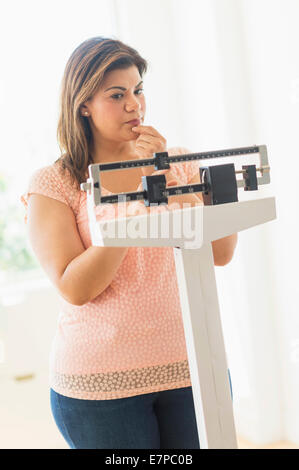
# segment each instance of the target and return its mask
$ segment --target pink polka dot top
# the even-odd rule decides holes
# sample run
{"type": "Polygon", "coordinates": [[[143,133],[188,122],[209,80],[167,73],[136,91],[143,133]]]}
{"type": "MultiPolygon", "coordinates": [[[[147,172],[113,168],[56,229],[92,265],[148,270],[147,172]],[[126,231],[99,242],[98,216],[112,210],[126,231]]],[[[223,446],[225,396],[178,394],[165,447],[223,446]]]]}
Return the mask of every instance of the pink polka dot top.
{"type": "MultiPolygon", "coordinates": [[[[73,398],[96,400],[114,399],[184,387],[191,385],[173,249],[169,247],[129,247],[127,253],[110,284],[100,295],[82,306],[77,306],[67,302],[61,295],[56,331],[52,344],[49,361],[49,386],[58,393],[73,398]]],[[[68,173],[62,176],[55,163],[33,171],[26,192],[20,196],[25,208],[25,222],[27,222],[27,207],[30,194],[38,193],[60,201],[70,206],[74,213],[78,229],[83,245],[87,249],[91,244],[86,203],[87,199],[86,192],[79,190],[72,184],[68,173]]],[[[199,173],[199,161],[171,164],[172,171],[178,175],[183,184],[188,184],[192,177],[199,173]]],[[[192,153],[188,149],[181,147],[174,147],[168,150],[169,155],[192,153]]],[[[102,188],[103,195],[112,193],[102,188]]],[[[102,217],[100,211],[96,217],[102,217]]]]}

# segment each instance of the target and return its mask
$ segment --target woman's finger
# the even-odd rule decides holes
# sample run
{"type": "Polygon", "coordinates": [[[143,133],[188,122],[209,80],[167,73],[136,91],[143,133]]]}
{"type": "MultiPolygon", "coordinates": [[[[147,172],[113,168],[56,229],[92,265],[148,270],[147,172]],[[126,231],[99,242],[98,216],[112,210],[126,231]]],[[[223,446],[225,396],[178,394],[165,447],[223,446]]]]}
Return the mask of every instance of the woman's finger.
{"type": "Polygon", "coordinates": [[[135,152],[137,155],[139,159],[145,159],[149,158],[149,153],[152,154],[154,154],[148,148],[141,146],[135,148],[135,152]]]}
{"type": "Polygon", "coordinates": [[[134,148],[138,148],[140,146],[146,148],[153,153],[156,152],[166,151],[167,149],[165,143],[159,140],[154,138],[153,140],[149,139],[141,139],[136,141],[136,147],[134,148]]]}
{"type": "Polygon", "coordinates": [[[143,135],[144,134],[148,134],[153,136],[157,136],[163,139],[165,138],[160,134],[158,132],[155,128],[151,126],[146,126],[140,125],[132,128],[132,130],[137,132],[143,135]]]}
{"type": "Polygon", "coordinates": [[[141,149],[143,149],[149,153],[154,153],[156,151],[156,147],[152,145],[141,142],[142,143],[137,143],[135,147],[136,150],[141,149]]]}
{"type": "Polygon", "coordinates": [[[157,142],[162,144],[163,143],[162,139],[156,136],[148,135],[141,135],[141,136],[137,138],[136,143],[140,142],[144,142],[152,144],[156,144],[157,142]]]}

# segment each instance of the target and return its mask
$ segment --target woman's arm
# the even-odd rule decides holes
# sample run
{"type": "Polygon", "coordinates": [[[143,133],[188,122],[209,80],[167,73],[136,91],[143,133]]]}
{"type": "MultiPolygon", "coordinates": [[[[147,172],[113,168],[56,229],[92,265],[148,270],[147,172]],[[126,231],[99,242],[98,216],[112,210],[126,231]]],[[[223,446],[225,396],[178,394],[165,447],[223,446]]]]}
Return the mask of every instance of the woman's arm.
{"type": "Polygon", "coordinates": [[[28,206],[28,214],[29,236],[33,249],[41,265],[62,296],[72,304],[80,306],[92,300],[108,287],[127,253],[128,247],[107,247],[91,246],[85,249],[78,231],[75,217],[71,208],[62,202],[40,194],[32,194],[29,199],[28,206]]]}
{"type": "Polygon", "coordinates": [[[228,236],[214,241],[212,241],[212,246],[214,261],[215,266],[224,266],[230,262],[233,256],[234,252],[237,242],[237,233],[228,236]]]}

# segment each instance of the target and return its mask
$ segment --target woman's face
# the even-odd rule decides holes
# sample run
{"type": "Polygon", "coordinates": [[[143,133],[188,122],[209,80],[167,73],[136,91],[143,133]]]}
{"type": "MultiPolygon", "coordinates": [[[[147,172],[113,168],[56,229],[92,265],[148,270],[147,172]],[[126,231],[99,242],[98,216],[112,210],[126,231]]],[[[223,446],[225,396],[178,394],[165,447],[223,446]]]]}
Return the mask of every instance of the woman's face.
{"type": "Polygon", "coordinates": [[[101,141],[105,140],[121,142],[135,140],[140,135],[135,133],[131,130],[136,124],[128,124],[128,120],[139,119],[139,124],[143,124],[146,107],[141,78],[137,67],[135,65],[125,69],[118,69],[107,73],[101,86],[91,99],[86,102],[81,108],[82,115],[87,111],[89,116],[88,118],[94,135],[97,140],[101,141]]]}

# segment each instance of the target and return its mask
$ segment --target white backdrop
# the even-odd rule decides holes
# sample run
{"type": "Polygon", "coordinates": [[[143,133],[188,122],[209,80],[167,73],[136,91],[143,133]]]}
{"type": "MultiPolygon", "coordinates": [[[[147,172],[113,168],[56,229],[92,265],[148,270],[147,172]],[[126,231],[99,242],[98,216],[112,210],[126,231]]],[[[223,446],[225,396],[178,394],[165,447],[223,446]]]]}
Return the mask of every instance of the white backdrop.
{"type": "Polygon", "coordinates": [[[85,39],[98,35],[113,35],[136,48],[149,62],[149,70],[145,78],[145,91],[147,102],[146,124],[155,126],[167,139],[169,146],[177,145],[184,146],[195,152],[258,144],[267,144],[271,168],[272,188],[277,200],[277,221],[239,234],[239,241],[233,261],[228,266],[216,268],[226,345],[233,383],[235,415],[238,433],[258,444],[286,438],[299,445],[299,328],[296,281],[298,226],[295,191],[297,187],[297,131],[299,103],[298,21],[299,17],[299,0],[113,0],[89,1],[61,0],[57,2],[11,1],[6,7],[6,12],[1,21],[1,49],[3,70],[0,79],[2,154],[5,160],[5,171],[12,176],[14,197],[22,192],[33,169],[52,162],[57,158],[56,129],[58,92],[65,62],[74,48],[85,39]]]}

